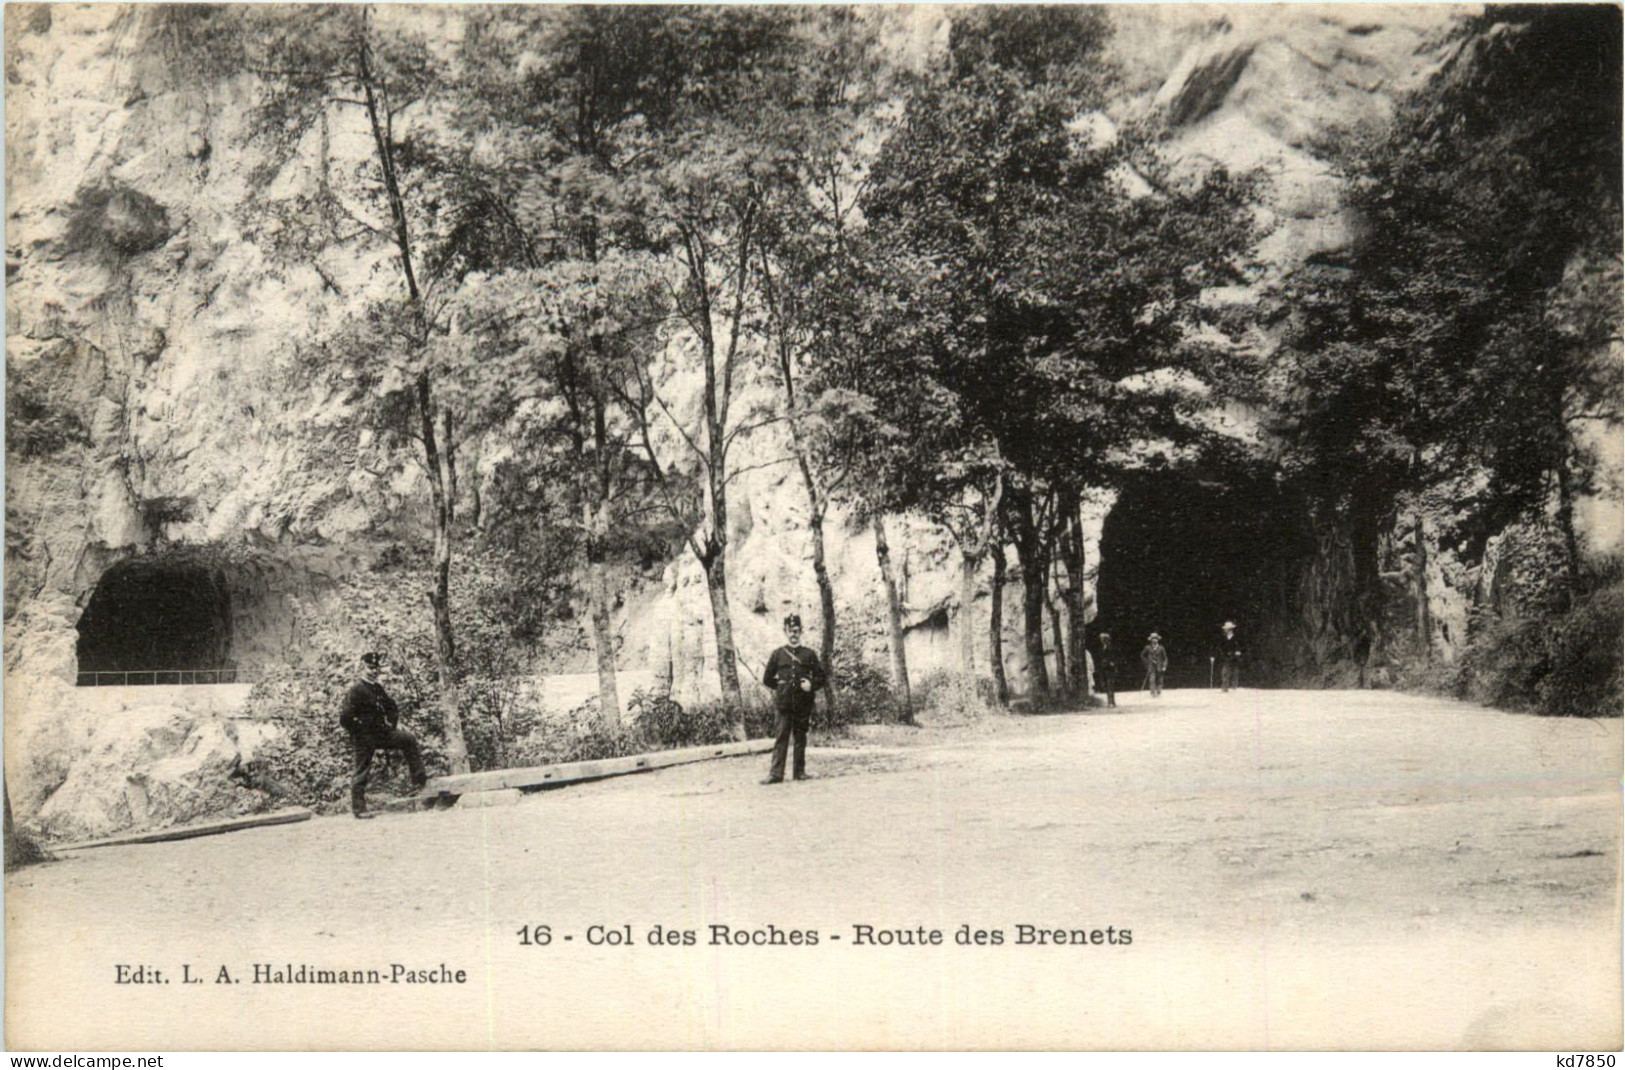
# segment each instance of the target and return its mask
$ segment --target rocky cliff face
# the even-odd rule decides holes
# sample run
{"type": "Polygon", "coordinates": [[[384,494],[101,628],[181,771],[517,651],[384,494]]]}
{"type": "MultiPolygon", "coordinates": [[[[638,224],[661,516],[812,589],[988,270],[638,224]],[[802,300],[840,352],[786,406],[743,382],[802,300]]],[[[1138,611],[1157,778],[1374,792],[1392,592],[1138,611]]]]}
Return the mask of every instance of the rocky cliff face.
{"type": "MultiPolygon", "coordinates": [[[[94,835],[131,823],[179,820],[196,806],[162,801],[205,794],[243,735],[209,727],[212,711],[140,707],[113,713],[75,687],[79,619],[109,572],[133,557],[210,572],[232,615],[234,657],[245,669],[297,656],[289,600],[311,596],[376,553],[375,517],[410,518],[417,487],[305,455],[287,429],[332,416],[332,401],[289,391],[279,362],[311,326],[380,282],[376,259],[332,257],[319,264],[279,264],[238,213],[260,160],[243,140],[248,96],[242,85],[188,86],[168,77],[151,34],[153,8],[12,6],[7,11],[8,498],[6,639],[7,757],[17,817],[63,835],[94,835]],[[210,757],[175,765],[181,753],[210,757]],[[127,778],[147,778],[132,796],[127,778]]],[[[1115,53],[1127,90],[1110,112],[1117,122],[1160,115],[1176,156],[1267,169],[1274,181],[1260,212],[1271,232],[1260,252],[1273,273],[1334,256],[1355,233],[1317,143],[1341,125],[1384,117],[1395,94],[1419,82],[1450,10],[1364,6],[1316,8],[1117,8],[1115,53]]],[[[793,467],[781,464],[745,476],[734,501],[730,582],[740,650],[748,672],[776,645],[784,611],[816,615],[802,495],[793,467]]],[[[623,669],[653,672],[685,699],[715,692],[715,661],[707,595],[697,564],[685,557],[620,592],[616,619],[623,669]]],[[[891,542],[901,568],[910,664],[918,675],[957,664],[957,628],[985,621],[986,585],[971,608],[958,605],[956,559],[946,535],[918,518],[894,518],[891,542]]],[[[878,660],[885,641],[873,537],[836,519],[828,527],[839,608],[878,660]]],[[[347,131],[324,123],[298,164],[276,177],[284,196],[320,179],[319,155],[342,151],[347,131]]],[[[1024,676],[1015,585],[1007,595],[1009,673],[1024,676]]],[[[1444,563],[1428,590],[1447,600],[1455,580],[1444,563]]],[[[750,445],[756,460],[783,448],[766,433],[750,445]]],[[[1100,515],[1091,518],[1089,562],[1098,567],[1100,515]]],[[[589,669],[584,642],[577,662],[561,670],[589,669]]]]}
{"type": "Polygon", "coordinates": [[[1420,86],[1439,59],[1439,46],[1459,8],[1374,5],[1209,6],[1128,8],[1119,13],[1118,53],[1129,84],[1140,92],[1120,105],[1125,114],[1154,112],[1169,126],[1173,155],[1192,160],[1217,160],[1237,170],[1264,168],[1271,187],[1262,215],[1269,232],[1258,253],[1271,274],[1289,271],[1315,258],[1332,259],[1354,239],[1356,223],[1341,207],[1340,183],[1325,157],[1325,149],[1340,133],[1388,119],[1397,96],[1420,86]]]}

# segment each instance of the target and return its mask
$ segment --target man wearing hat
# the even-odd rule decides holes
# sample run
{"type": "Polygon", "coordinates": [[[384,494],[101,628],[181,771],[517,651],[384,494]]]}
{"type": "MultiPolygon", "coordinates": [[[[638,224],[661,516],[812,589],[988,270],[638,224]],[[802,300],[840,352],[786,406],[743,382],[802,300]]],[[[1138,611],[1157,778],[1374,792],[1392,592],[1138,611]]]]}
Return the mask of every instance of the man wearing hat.
{"type": "Polygon", "coordinates": [[[1168,654],[1166,649],[1161,646],[1160,635],[1154,631],[1148,638],[1148,645],[1142,649],[1141,660],[1145,667],[1151,697],[1159,697],[1162,689],[1162,680],[1168,666],[1168,654]]]}
{"type": "Polygon", "coordinates": [[[381,656],[370,651],[361,657],[360,677],[347,692],[341,708],[340,723],[349,735],[353,746],[354,766],[351,788],[351,805],[355,817],[365,819],[375,816],[366,810],[365,791],[372,770],[374,755],[379,750],[398,750],[405,756],[415,788],[421,789],[428,779],[418,742],[414,736],[398,728],[399,712],[397,705],[380,684],[381,656]]]}
{"type": "Polygon", "coordinates": [[[1096,648],[1093,654],[1096,690],[1105,692],[1108,707],[1116,707],[1114,685],[1117,666],[1117,651],[1113,644],[1110,632],[1102,631],[1098,633],[1096,648]]]}
{"type": "Polygon", "coordinates": [[[793,736],[794,742],[793,777],[797,780],[806,779],[805,760],[806,741],[816,693],[826,682],[825,671],[814,651],[801,645],[802,625],[798,614],[790,614],[783,619],[787,643],[773,652],[764,668],[763,685],[774,690],[777,715],[775,745],[769,774],[763,784],[777,784],[783,781],[787,752],[793,736]]]}
{"type": "Polygon", "coordinates": [[[1232,621],[1226,621],[1222,626],[1223,635],[1219,643],[1217,656],[1220,664],[1220,675],[1222,690],[1227,692],[1238,686],[1239,666],[1242,654],[1240,643],[1236,636],[1236,624],[1232,621]]]}

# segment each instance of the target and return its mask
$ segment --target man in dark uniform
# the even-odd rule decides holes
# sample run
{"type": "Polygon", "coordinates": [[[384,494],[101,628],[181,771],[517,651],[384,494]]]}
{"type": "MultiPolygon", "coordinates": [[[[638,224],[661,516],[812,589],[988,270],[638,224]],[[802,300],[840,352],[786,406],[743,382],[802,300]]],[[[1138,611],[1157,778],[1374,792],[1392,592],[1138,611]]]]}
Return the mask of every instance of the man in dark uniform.
{"type": "Polygon", "coordinates": [[[806,779],[805,762],[806,741],[816,693],[826,682],[825,671],[814,651],[801,645],[802,626],[799,615],[792,614],[783,619],[787,643],[774,651],[764,668],[763,685],[774,690],[777,715],[775,744],[770,772],[763,784],[782,783],[788,747],[794,737],[793,777],[797,780],[806,779]]]}
{"type": "Polygon", "coordinates": [[[354,766],[351,789],[352,810],[356,818],[366,819],[375,816],[366,810],[365,791],[372,770],[375,753],[379,750],[399,750],[406,758],[415,788],[422,789],[428,778],[416,738],[398,727],[399,708],[379,683],[381,656],[370,652],[362,656],[360,678],[347,692],[341,708],[340,723],[349,735],[353,746],[354,766]]]}
{"type": "Polygon", "coordinates": [[[1227,692],[1238,686],[1239,666],[1242,655],[1241,645],[1236,635],[1236,626],[1233,621],[1226,621],[1222,627],[1223,635],[1219,643],[1217,656],[1220,663],[1220,674],[1222,690],[1227,692]]]}
{"type": "Polygon", "coordinates": [[[1104,691],[1108,707],[1116,707],[1114,685],[1117,666],[1117,653],[1110,632],[1103,631],[1098,634],[1097,648],[1094,654],[1096,691],[1104,691]]]}

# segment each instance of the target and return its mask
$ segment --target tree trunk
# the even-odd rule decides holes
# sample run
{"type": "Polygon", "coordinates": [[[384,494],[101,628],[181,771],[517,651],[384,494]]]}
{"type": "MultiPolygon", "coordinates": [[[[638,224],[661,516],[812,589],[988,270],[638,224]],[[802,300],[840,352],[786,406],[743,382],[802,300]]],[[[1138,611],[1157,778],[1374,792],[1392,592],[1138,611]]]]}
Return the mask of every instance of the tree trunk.
{"type": "MultiPolygon", "coordinates": [[[[416,383],[416,405],[435,522],[435,585],[430,597],[435,619],[437,668],[447,760],[453,775],[471,771],[461,724],[455,665],[455,649],[449,605],[449,577],[452,545],[451,516],[436,435],[435,416],[429,373],[420,370],[416,383]]],[[[376,154],[391,211],[398,256],[409,303],[416,318],[417,346],[421,349],[427,345],[428,328],[425,310],[413,267],[408,219],[396,172],[393,147],[382,126],[364,26],[356,56],[358,79],[362,87],[376,154]]]]}
{"type": "Polygon", "coordinates": [[[1567,588],[1571,605],[1582,593],[1581,568],[1582,564],[1574,518],[1574,496],[1572,476],[1569,467],[1569,455],[1566,449],[1557,466],[1558,504],[1557,519],[1562,534],[1569,567],[1567,588]]]}
{"type": "Polygon", "coordinates": [[[974,601],[976,575],[980,562],[981,554],[962,553],[960,561],[960,604],[958,618],[962,670],[968,676],[975,676],[975,637],[971,611],[974,601]]]}
{"type": "Polygon", "coordinates": [[[1416,627],[1418,643],[1424,657],[1431,656],[1431,622],[1427,582],[1427,565],[1428,559],[1424,516],[1419,507],[1415,515],[1414,531],[1415,549],[1414,566],[1415,570],[1413,579],[1416,604],[1416,627]]]}
{"type": "Polygon", "coordinates": [[[1040,532],[1032,492],[1025,490],[1018,492],[1011,490],[1006,495],[1023,586],[1023,637],[1028,660],[1029,694],[1036,699],[1049,695],[1050,685],[1046,656],[1044,630],[1044,613],[1048,575],[1047,541],[1040,532]]]}
{"type": "Polygon", "coordinates": [[[453,420],[450,412],[443,412],[442,417],[443,426],[442,453],[444,461],[444,480],[446,488],[448,519],[455,521],[458,492],[456,458],[456,453],[453,435],[453,420]]]}
{"type": "Polygon", "coordinates": [[[882,517],[877,512],[871,520],[876,539],[876,551],[887,599],[888,623],[892,665],[892,682],[900,703],[900,720],[906,724],[914,723],[902,623],[902,608],[882,517]]]}
{"type": "MultiPolygon", "coordinates": [[[[832,581],[828,570],[824,526],[825,501],[813,474],[805,445],[801,439],[798,420],[791,419],[791,438],[808,503],[809,531],[813,567],[820,597],[820,658],[826,674],[825,694],[828,712],[833,716],[836,706],[836,696],[833,667],[837,624],[832,581]]],[[[787,356],[783,355],[782,370],[785,377],[787,406],[794,410],[793,372],[787,356]]]]}
{"type": "Polygon", "coordinates": [[[745,740],[744,705],[738,673],[737,655],[732,632],[731,614],[728,602],[725,554],[718,546],[708,559],[702,560],[712,609],[718,661],[718,670],[723,699],[734,719],[734,735],[737,740],[745,740]]]}
{"type": "Polygon", "coordinates": [[[1003,661],[1002,638],[1003,622],[1002,618],[1004,589],[1006,582],[1005,548],[1000,540],[995,540],[991,546],[993,569],[993,574],[990,592],[990,634],[989,645],[991,670],[997,700],[1001,706],[1008,703],[1009,689],[1003,661]]]}
{"type": "Polygon", "coordinates": [[[450,513],[441,474],[427,373],[421,373],[417,385],[419,415],[435,525],[434,548],[434,587],[430,595],[435,621],[437,669],[446,754],[451,773],[460,774],[471,772],[461,721],[460,705],[455,666],[455,643],[449,604],[449,582],[452,540],[450,513]]]}
{"type": "Polygon", "coordinates": [[[1354,499],[1350,513],[1350,548],[1358,621],[1353,653],[1359,668],[1359,687],[1368,686],[1368,671],[1380,647],[1382,598],[1379,551],[1382,529],[1393,522],[1393,513],[1384,509],[1392,501],[1384,499],[1374,488],[1364,487],[1354,499]]]}
{"type": "Polygon", "coordinates": [[[821,485],[814,477],[809,451],[803,439],[797,405],[795,364],[792,347],[784,324],[781,320],[774,275],[767,247],[763,245],[759,250],[762,261],[762,289],[777,336],[776,354],[783,390],[792,446],[808,503],[808,524],[815,576],[819,590],[821,615],[820,656],[825,672],[825,693],[828,713],[833,717],[836,706],[834,663],[836,620],[833,588],[827,565],[823,522],[827,504],[821,485]]]}
{"type": "Polygon", "coordinates": [[[1064,597],[1068,626],[1068,692],[1075,696],[1088,695],[1089,687],[1086,653],[1086,607],[1084,595],[1085,553],[1078,497],[1071,493],[1064,504],[1067,511],[1062,548],[1067,580],[1064,597]]]}
{"type": "Polygon", "coordinates": [[[602,545],[606,526],[605,506],[601,505],[588,519],[590,535],[586,547],[590,612],[599,684],[599,721],[608,730],[618,729],[622,723],[621,707],[619,702],[615,657],[615,639],[612,628],[606,564],[603,559],[602,545]]]}
{"type": "MultiPolygon", "coordinates": [[[[1025,648],[1029,665],[1029,689],[1032,697],[1039,698],[1050,694],[1050,685],[1045,645],[1043,613],[1045,605],[1046,570],[1041,560],[1034,560],[1035,554],[1020,561],[1023,587],[1024,632],[1025,648]]],[[[1018,543],[1018,558],[1022,555],[1018,543]]]]}
{"type": "MultiPolygon", "coordinates": [[[[825,693],[828,712],[833,716],[836,706],[836,693],[833,679],[836,621],[833,587],[826,561],[822,511],[815,511],[810,514],[809,527],[813,553],[813,565],[819,590],[821,615],[820,656],[826,675],[825,693]]],[[[816,502],[817,495],[809,486],[809,499],[816,502]]]]}
{"type": "Polygon", "coordinates": [[[1053,646],[1055,653],[1055,674],[1056,690],[1063,694],[1067,692],[1069,677],[1069,667],[1066,640],[1061,621],[1061,615],[1057,600],[1059,596],[1059,566],[1056,562],[1051,570],[1055,573],[1055,586],[1057,598],[1051,598],[1047,589],[1045,603],[1049,614],[1053,646]]]}

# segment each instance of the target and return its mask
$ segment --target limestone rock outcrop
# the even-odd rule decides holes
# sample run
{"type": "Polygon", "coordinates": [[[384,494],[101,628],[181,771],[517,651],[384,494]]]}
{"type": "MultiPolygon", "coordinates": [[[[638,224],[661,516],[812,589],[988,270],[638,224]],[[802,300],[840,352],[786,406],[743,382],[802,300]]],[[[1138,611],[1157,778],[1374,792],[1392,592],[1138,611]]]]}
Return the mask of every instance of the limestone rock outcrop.
{"type": "MultiPolygon", "coordinates": [[[[296,343],[347,301],[391,285],[390,265],[362,255],[282,263],[239,212],[264,162],[243,136],[249,120],[247,87],[227,80],[210,90],[170,77],[145,36],[152,7],[11,5],[7,10],[7,347],[9,407],[6,643],[7,767],[17,819],[56,838],[97,835],[134,824],[175,821],[244,803],[224,773],[254,745],[242,726],[188,702],[114,709],[75,683],[78,618],[109,571],[138,554],[158,561],[208,547],[229,591],[240,663],[273,664],[297,655],[289,598],[318,596],[333,579],[371,559],[386,538],[422,534],[419,487],[309,453],[288,430],[333,420],[343,401],[289,391],[277,369],[296,343]]],[[[1450,10],[1359,6],[1329,8],[1116,8],[1113,50],[1128,92],[1109,109],[1111,122],[1163,121],[1175,157],[1269,171],[1264,258],[1277,273],[1344,248],[1353,232],[1319,141],[1352,122],[1381,119],[1395,94],[1418,82],[1450,10]]],[[[747,675],[778,642],[785,611],[816,617],[802,492],[793,465],[753,470],[736,484],[729,574],[738,644],[747,675]]],[[[621,668],[651,674],[685,700],[715,694],[715,653],[707,593],[697,564],[685,554],[616,593],[621,668]]],[[[986,573],[974,606],[959,606],[956,552],[946,534],[917,517],[892,519],[891,548],[901,572],[910,664],[918,675],[958,665],[957,629],[972,624],[985,647],[986,573]]],[[[834,515],[826,525],[841,617],[878,663],[885,644],[873,535],[834,515]]],[[[1006,593],[1008,673],[1023,678],[1019,582],[1006,593]]],[[[321,178],[314,145],[275,179],[279,197],[321,178]]],[[[771,431],[750,442],[748,464],[783,452],[771,431]]],[[[591,669],[584,640],[562,656],[561,673],[591,669]]],[[[1099,514],[1089,520],[1088,562],[1099,567],[1099,514]]],[[[346,131],[323,124],[320,135],[342,154],[346,131]]]]}
{"type": "Polygon", "coordinates": [[[79,726],[85,734],[77,755],[63,779],[33,814],[32,825],[47,837],[60,841],[101,837],[126,828],[184,824],[214,815],[248,812],[264,804],[264,794],[239,784],[231,775],[268,732],[267,725],[170,706],[144,705],[79,726]]]}

